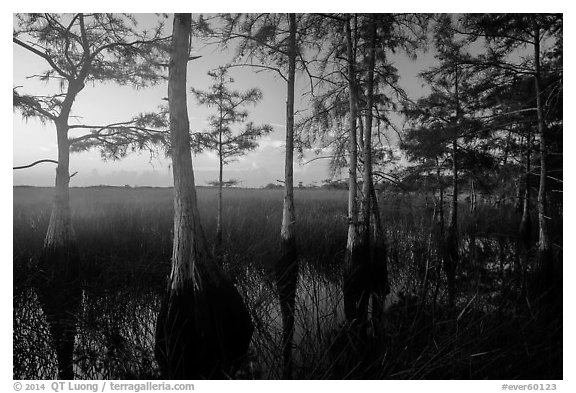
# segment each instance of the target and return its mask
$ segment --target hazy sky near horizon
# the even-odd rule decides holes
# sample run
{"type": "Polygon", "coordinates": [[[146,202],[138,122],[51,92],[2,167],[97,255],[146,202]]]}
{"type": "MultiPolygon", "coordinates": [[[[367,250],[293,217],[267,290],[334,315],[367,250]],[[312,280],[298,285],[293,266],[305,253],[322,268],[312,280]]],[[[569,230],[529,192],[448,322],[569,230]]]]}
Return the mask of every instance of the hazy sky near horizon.
{"type": "MultiPolygon", "coordinates": [[[[260,140],[260,147],[224,167],[224,179],[238,179],[243,187],[259,187],[283,178],[284,158],[286,82],[272,72],[256,72],[252,67],[232,68],[229,74],[236,80],[232,87],[241,91],[254,87],[261,88],[264,98],[257,106],[248,108],[250,113],[249,119],[258,124],[266,123],[273,126],[274,132],[260,140]]],[[[71,154],[70,172],[79,172],[71,181],[71,186],[85,186],[103,184],[115,185],[168,186],[172,184],[169,158],[151,158],[148,152],[134,153],[119,161],[103,161],[97,151],[71,154]]],[[[80,93],[73,106],[73,115],[78,116],[79,123],[100,125],[127,120],[141,112],[152,111],[164,102],[162,98],[167,96],[167,82],[151,88],[136,90],[128,86],[110,84],[88,84],[80,93]]],[[[13,115],[13,165],[24,165],[40,159],[57,159],[56,133],[53,123],[42,124],[35,120],[24,121],[16,111],[13,115]]],[[[49,68],[44,60],[13,43],[13,86],[21,86],[19,92],[37,94],[57,89],[56,82],[47,85],[27,77],[41,72],[49,68]]],[[[207,72],[230,61],[234,53],[212,46],[206,46],[196,43],[192,51],[203,56],[199,59],[189,62],[187,83],[189,88],[207,89],[212,82],[207,72]]],[[[412,61],[400,52],[393,59],[401,78],[401,84],[411,96],[418,96],[422,82],[416,78],[417,73],[433,64],[431,53],[419,54],[418,60],[412,61]]],[[[30,169],[13,171],[13,185],[53,186],[54,182],[55,166],[51,164],[41,164],[30,169]]],[[[308,184],[321,181],[329,177],[327,160],[317,160],[304,165],[296,160],[294,164],[294,182],[308,184]]],[[[197,185],[203,185],[217,177],[218,158],[214,152],[208,152],[192,157],[197,185]]],[[[197,105],[193,96],[188,94],[188,105],[191,130],[200,131],[207,129],[207,119],[212,109],[197,105]]],[[[297,75],[296,109],[307,108],[307,99],[305,93],[308,81],[304,75],[297,75]]],[[[146,23],[156,17],[152,14],[136,14],[137,19],[146,23]]],[[[307,152],[305,161],[316,157],[312,152],[307,152]]],[[[172,26],[170,20],[166,25],[169,31],[172,26]]],[[[71,132],[70,136],[81,135],[71,132]]]]}

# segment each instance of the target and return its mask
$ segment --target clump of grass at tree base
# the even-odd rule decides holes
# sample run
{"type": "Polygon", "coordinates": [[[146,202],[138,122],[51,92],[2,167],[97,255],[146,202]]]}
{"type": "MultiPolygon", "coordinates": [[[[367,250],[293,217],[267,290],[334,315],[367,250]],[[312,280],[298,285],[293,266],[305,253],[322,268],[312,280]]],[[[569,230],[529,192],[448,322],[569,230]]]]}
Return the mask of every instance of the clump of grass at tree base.
{"type": "MultiPolygon", "coordinates": [[[[480,204],[474,217],[468,213],[464,203],[458,224],[462,232],[460,243],[462,263],[459,272],[459,297],[455,311],[447,308],[443,273],[439,274],[437,250],[430,236],[432,209],[420,195],[385,195],[381,205],[389,253],[389,273],[393,291],[387,301],[388,309],[381,324],[370,327],[370,352],[354,346],[343,317],[341,286],[342,263],[346,238],[346,191],[296,190],[297,228],[301,264],[296,309],[295,378],[512,378],[531,377],[552,378],[561,376],[561,318],[543,315],[550,305],[530,304],[519,297],[511,262],[503,273],[492,267],[503,254],[508,260],[514,248],[512,237],[517,224],[508,207],[501,208],[480,204]],[[504,235],[506,252],[502,253],[493,235],[504,235]],[[423,280],[430,281],[425,294],[423,280]],[[476,247],[470,247],[472,233],[476,247]]],[[[167,189],[72,188],[71,193],[74,226],[82,254],[85,289],[75,349],[76,378],[154,378],[158,376],[153,354],[155,317],[169,271],[172,223],[172,191],[167,189]]],[[[250,190],[228,189],[224,197],[224,248],[219,250],[222,260],[244,297],[256,326],[248,358],[237,378],[281,378],[281,319],[270,268],[278,254],[279,232],[283,190],[250,190]]],[[[50,213],[50,189],[14,189],[14,378],[52,378],[55,372],[55,358],[42,312],[36,301],[30,278],[35,256],[39,254],[50,213]]],[[[205,231],[210,240],[215,230],[214,189],[199,188],[199,205],[205,231]]]]}

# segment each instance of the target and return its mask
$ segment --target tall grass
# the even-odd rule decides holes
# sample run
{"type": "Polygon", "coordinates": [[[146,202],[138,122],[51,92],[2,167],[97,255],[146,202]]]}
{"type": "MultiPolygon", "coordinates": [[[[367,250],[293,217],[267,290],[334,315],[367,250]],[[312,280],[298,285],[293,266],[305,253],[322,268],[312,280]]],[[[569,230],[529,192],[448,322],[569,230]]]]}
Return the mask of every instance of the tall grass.
{"type": "MultiPolygon", "coordinates": [[[[458,271],[458,299],[455,311],[446,306],[445,282],[432,230],[433,207],[420,195],[385,195],[380,202],[386,234],[392,292],[387,298],[384,320],[370,326],[369,344],[358,348],[344,322],[341,283],[346,230],[346,191],[296,190],[297,229],[301,266],[297,290],[294,378],[548,378],[561,377],[562,321],[548,304],[532,304],[522,297],[515,270],[515,235],[517,220],[510,208],[481,204],[473,215],[463,205],[459,219],[461,264],[458,271]]],[[[151,188],[129,189],[101,187],[71,190],[73,222],[81,252],[84,289],[75,348],[75,377],[91,379],[156,378],[158,374],[153,354],[155,321],[170,266],[172,239],[172,190],[151,188]]],[[[224,195],[224,247],[219,252],[226,268],[248,305],[255,327],[249,357],[235,378],[281,378],[281,319],[271,269],[278,255],[283,191],[227,189],[224,195]]],[[[50,215],[51,189],[14,188],[14,378],[53,378],[56,369],[49,331],[35,296],[32,277],[50,215]]],[[[198,188],[199,209],[208,240],[215,235],[216,189],[198,188]]]]}

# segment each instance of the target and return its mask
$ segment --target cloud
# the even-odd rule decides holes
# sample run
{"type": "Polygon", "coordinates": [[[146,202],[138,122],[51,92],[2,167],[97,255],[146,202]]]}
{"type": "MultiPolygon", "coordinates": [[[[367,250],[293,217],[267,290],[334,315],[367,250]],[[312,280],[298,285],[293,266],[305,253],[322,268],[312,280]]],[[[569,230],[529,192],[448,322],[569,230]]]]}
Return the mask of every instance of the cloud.
{"type": "Polygon", "coordinates": [[[281,140],[263,139],[259,141],[259,149],[269,149],[267,148],[276,149],[282,147],[285,145],[285,141],[281,140]]]}

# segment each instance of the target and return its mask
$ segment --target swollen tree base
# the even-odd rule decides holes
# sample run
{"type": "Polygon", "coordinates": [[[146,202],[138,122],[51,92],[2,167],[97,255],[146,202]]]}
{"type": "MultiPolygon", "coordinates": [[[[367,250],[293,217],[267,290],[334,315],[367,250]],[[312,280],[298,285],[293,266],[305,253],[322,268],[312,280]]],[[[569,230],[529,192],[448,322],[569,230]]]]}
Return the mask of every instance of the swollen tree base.
{"type": "Polygon", "coordinates": [[[373,183],[370,187],[372,202],[371,243],[369,271],[370,286],[372,301],[372,317],[374,325],[380,325],[383,317],[385,298],[390,292],[390,287],[388,277],[387,252],[384,235],[384,232],[378,202],[373,183]]]}
{"type": "Polygon", "coordinates": [[[347,248],[345,257],[343,283],[344,307],[345,314],[348,324],[358,330],[359,338],[365,338],[366,327],[368,314],[368,306],[370,294],[370,285],[369,250],[364,244],[356,244],[352,249],[347,248]]]}
{"type": "Polygon", "coordinates": [[[524,213],[522,216],[519,228],[519,238],[520,242],[525,249],[531,249],[533,244],[532,235],[532,225],[529,213],[524,213]]]}
{"type": "Polygon", "coordinates": [[[387,257],[387,251],[383,240],[379,239],[373,246],[372,254],[369,267],[369,275],[372,303],[372,313],[373,323],[378,324],[381,322],[383,315],[386,296],[390,293],[390,289],[388,280],[387,257]]]}
{"type": "Polygon", "coordinates": [[[80,305],[82,289],[79,270],[80,262],[79,252],[74,244],[69,246],[49,247],[44,248],[39,260],[39,272],[36,278],[36,285],[38,298],[46,316],[57,356],[58,364],[58,378],[63,379],[74,379],[73,364],[73,355],[77,321],[77,313],[80,305]]]}
{"type": "Polygon", "coordinates": [[[249,312],[236,288],[220,269],[218,272],[218,281],[212,280],[200,271],[199,288],[190,280],[183,283],[183,289],[176,291],[169,291],[164,298],[157,321],[156,334],[155,355],[160,368],[161,377],[165,379],[225,379],[232,378],[246,355],[252,336],[253,328],[249,312]]]}
{"type": "Polygon", "coordinates": [[[539,248],[536,254],[536,265],[532,277],[530,290],[531,290],[533,297],[542,297],[544,299],[556,296],[562,296],[563,281],[562,262],[561,260],[556,260],[551,249],[547,248],[543,249],[539,248]]]}

